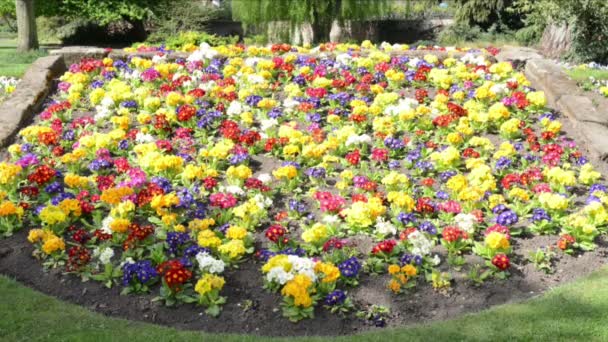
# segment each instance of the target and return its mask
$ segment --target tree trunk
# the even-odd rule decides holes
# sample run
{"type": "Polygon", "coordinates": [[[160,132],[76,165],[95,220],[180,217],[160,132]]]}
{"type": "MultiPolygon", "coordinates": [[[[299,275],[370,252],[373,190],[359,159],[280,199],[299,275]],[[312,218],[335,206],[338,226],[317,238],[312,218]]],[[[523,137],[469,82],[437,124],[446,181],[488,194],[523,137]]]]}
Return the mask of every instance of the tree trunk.
{"type": "Polygon", "coordinates": [[[38,44],[37,32],[34,9],[34,0],[15,0],[16,6],[16,12],[18,32],[18,36],[17,51],[22,52],[38,49],[39,45],[38,44]]]}

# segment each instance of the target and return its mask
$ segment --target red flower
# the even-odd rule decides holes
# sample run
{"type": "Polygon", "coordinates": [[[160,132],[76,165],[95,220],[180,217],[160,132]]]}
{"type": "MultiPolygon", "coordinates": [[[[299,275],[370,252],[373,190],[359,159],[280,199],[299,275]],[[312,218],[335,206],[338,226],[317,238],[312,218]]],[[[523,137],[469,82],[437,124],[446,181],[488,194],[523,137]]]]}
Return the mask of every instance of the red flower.
{"type": "Polygon", "coordinates": [[[360,152],[357,148],[356,150],[347,154],[346,153],[345,159],[352,165],[358,165],[360,161],[360,152]]]}
{"type": "Polygon", "coordinates": [[[275,243],[279,242],[280,240],[284,240],[283,238],[286,233],[287,235],[287,230],[282,226],[278,224],[273,224],[275,225],[272,225],[266,230],[265,235],[269,240],[275,243]]]}
{"type": "Polygon", "coordinates": [[[188,105],[187,104],[179,107],[177,114],[177,119],[180,121],[184,122],[189,120],[196,115],[196,109],[194,106],[188,105]]]}
{"type": "Polygon", "coordinates": [[[411,234],[416,231],[417,231],[417,228],[413,227],[409,227],[402,231],[399,236],[400,240],[407,240],[410,234],[411,234]]]}
{"type": "Polygon", "coordinates": [[[34,172],[28,176],[28,179],[30,183],[37,183],[40,185],[44,184],[50,181],[55,176],[56,172],[55,170],[45,165],[40,165],[34,172]]]}
{"type": "Polygon", "coordinates": [[[495,255],[492,259],[492,264],[500,270],[503,271],[509,268],[510,266],[510,261],[507,255],[506,255],[502,253],[495,255]]]}
{"type": "Polygon", "coordinates": [[[558,248],[562,250],[566,250],[570,248],[576,241],[574,237],[572,235],[568,234],[563,234],[559,239],[557,243],[558,248]]]}
{"type": "Polygon", "coordinates": [[[396,241],[391,239],[392,240],[386,240],[379,243],[375,246],[374,246],[372,250],[372,254],[376,254],[380,252],[387,253],[385,254],[390,254],[393,250],[397,243],[396,241]]]}
{"type": "Polygon", "coordinates": [[[468,234],[459,228],[455,226],[448,226],[443,229],[442,236],[445,241],[449,243],[455,242],[463,239],[467,239],[468,238],[468,234]]]}
{"type": "Polygon", "coordinates": [[[416,205],[415,211],[421,213],[425,214],[426,213],[433,213],[435,210],[434,206],[430,197],[422,197],[422,198],[418,198],[416,205]]]}
{"type": "Polygon", "coordinates": [[[192,278],[192,272],[185,268],[183,264],[178,260],[171,260],[164,262],[157,267],[157,272],[162,275],[168,287],[172,290],[177,292],[181,290],[181,286],[185,283],[192,278]]]}

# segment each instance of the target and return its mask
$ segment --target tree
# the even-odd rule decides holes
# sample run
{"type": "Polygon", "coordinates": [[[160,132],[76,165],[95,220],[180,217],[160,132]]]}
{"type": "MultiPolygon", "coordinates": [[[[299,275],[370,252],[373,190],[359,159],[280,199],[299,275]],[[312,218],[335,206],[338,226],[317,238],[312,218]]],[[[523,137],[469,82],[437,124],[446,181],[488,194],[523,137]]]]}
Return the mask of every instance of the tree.
{"type": "Polygon", "coordinates": [[[18,31],[18,36],[17,51],[22,52],[38,49],[38,42],[34,8],[34,0],[15,0],[18,31]]]}
{"type": "Polygon", "coordinates": [[[362,1],[358,0],[232,0],[232,9],[233,19],[241,22],[245,25],[252,25],[267,24],[273,22],[288,22],[292,28],[303,24],[311,24],[315,41],[328,41],[332,24],[338,23],[342,25],[347,21],[356,20],[371,20],[385,15],[389,9],[389,0],[362,1]]]}

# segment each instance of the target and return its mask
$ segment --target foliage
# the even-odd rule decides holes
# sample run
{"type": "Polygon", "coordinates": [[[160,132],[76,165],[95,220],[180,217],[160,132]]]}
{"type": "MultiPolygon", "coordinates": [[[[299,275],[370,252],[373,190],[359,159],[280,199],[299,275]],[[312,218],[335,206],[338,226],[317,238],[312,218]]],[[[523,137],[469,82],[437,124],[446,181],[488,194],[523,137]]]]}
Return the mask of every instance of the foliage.
{"type": "Polygon", "coordinates": [[[570,27],[573,37],[573,44],[570,58],[585,61],[591,61],[604,62],[608,61],[608,49],[606,49],[606,41],[608,37],[608,2],[601,0],[583,0],[579,1],[561,0],[516,0],[513,5],[512,12],[522,15],[522,19],[526,26],[519,34],[521,38],[527,39],[532,41],[540,38],[545,27],[550,23],[564,24],[570,27]]]}
{"type": "Polygon", "coordinates": [[[218,11],[196,2],[189,0],[177,0],[169,2],[170,1],[161,2],[156,9],[155,14],[150,20],[151,28],[153,34],[149,39],[155,42],[159,42],[168,37],[176,36],[182,32],[187,31],[199,31],[203,29],[208,21],[216,18],[222,14],[218,11]]]}
{"type": "Polygon", "coordinates": [[[273,21],[287,21],[292,26],[307,22],[312,24],[316,40],[327,40],[331,25],[334,20],[341,22],[348,20],[368,20],[386,15],[389,11],[389,0],[382,0],[362,2],[356,0],[232,0],[232,12],[233,20],[242,22],[245,26],[258,25],[263,25],[273,21]]]}
{"type": "Polygon", "coordinates": [[[515,15],[507,9],[512,5],[513,0],[456,0],[457,6],[457,10],[455,16],[455,20],[460,24],[471,27],[478,26],[485,30],[495,27],[498,31],[502,31],[521,27],[521,21],[518,15],[515,15]]]}
{"type": "Polygon", "coordinates": [[[67,18],[76,18],[87,19],[98,22],[102,25],[121,20],[143,20],[151,17],[157,8],[169,0],[132,0],[128,1],[120,0],[47,0],[36,2],[36,10],[39,15],[52,16],[61,16],[67,18]]]}
{"type": "Polygon", "coordinates": [[[238,41],[238,37],[234,36],[223,37],[199,31],[188,31],[184,32],[180,32],[174,35],[166,36],[158,32],[152,35],[147,39],[146,43],[155,44],[164,44],[166,48],[173,50],[181,50],[188,46],[198,46],[202,43],[205,42],[213,46],[218,46],[223,45],[234,44],[238,41]]]}

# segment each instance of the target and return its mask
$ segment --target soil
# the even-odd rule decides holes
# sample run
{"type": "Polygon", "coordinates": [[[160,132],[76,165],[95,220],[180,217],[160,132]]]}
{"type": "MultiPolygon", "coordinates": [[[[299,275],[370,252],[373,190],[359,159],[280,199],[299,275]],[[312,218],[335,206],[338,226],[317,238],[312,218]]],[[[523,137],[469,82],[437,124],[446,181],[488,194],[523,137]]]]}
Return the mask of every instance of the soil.
{"type": "MultiPolygon", "coordinates": [[[[369,322],[350,315],[344,319],[321,308],[316,310],[314,319],[305,320],[293,325],[282,317],[279,305],[280,297],[265,291],[262,287],[261,265],[251,261],[241,264],[239,270],[229,271],[226,275],[228,285],[222,293],[229,298],[219,318],[211,318],[203,313],[203,309],[190,305],[183,305],[173,308],[164,307],[162,303],[153,301],[154,295],[120,295],[120,285],[109,289],[94,281],[83,282],[76,276],[63,274],[58,270],[45,271],[37,260],[32,257],[33,247],[27,240],[27,230],[23,229],[11,237],[0,240],[0,273],[9,276],[30,287],[44,293],[106,315],[174,327],[179,329],[196,330],[217,333],[243,333],[268,336],[344,335],[377,328],[369,322]]],[[[555,236],[537,236],[528,238],[513,238],[515,252],[512,256],[511,278],[503,281],[489,281],[478,287],[474,286],[464,278],[469,266],[483,261],[473,256],[467,260],[467,266],[460,272],[453,272],[455,279],[452,290],[446,295],[435,291],[427,284],[420,284],[410,293],[399,296],[393,296],[386,287],[386,276],[376,276],[362,275],[360,284],[351,294],[355,302],[364,307],[374,304],[390,307],[391,313],[386,325],[393,327],[453,318],[466,313],[476,312],[498,304],[516,302],[536,296],[558,285],[588,274],[600,267],[608,260],[608,240],[604,235],[598,239],[598,247],[595,251],[573,256],[557,253],[553,275],[538,270],[527,259],[529,252],[555,243],[555,236]]],[[[442,268],[447,271],[449,266],[444,262],[442,268]]]]}

